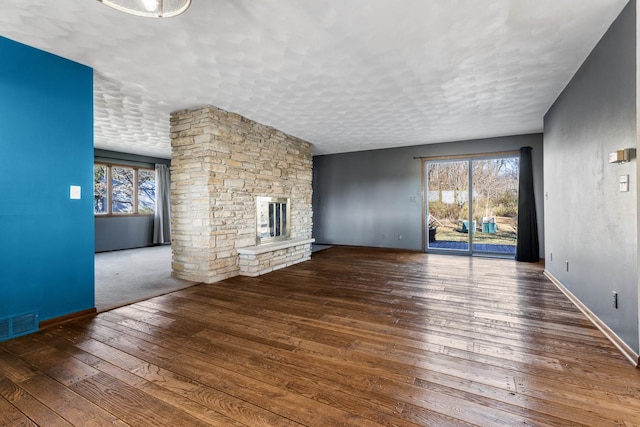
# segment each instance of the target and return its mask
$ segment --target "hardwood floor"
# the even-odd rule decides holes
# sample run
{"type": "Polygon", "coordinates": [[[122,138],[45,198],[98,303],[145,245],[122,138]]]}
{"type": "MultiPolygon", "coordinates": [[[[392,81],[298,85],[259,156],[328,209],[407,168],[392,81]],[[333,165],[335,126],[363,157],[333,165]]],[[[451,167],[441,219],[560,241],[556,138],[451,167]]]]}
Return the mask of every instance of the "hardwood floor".
{"type": "Polygon", "coordinates": [[[541,266],[504,260],[431,255],[391,250],[335,247],[314,254],[310,261],[257,278],[236,277],[214,285],[200,285],[0,344],[0,425],[85,426],[97,425],[134,426],[416,426],[482,425],[487,426],[544,425],[640,426],[640,370],[635,369],[544,276],[541,266]]]}

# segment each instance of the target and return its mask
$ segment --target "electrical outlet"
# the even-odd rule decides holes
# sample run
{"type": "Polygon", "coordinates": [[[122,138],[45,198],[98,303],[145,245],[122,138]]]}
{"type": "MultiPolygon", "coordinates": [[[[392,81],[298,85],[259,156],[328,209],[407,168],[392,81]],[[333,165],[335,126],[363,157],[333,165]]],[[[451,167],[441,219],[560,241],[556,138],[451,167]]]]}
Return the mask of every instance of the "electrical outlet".
{"type": "Polygon", "coordinates": [[[553,261],[553,254],[551,251],[550,256],[550,261],[553,261]]]}
{"type": "Polygon", "coordinates": [[[401,233],[399,236],[398,234],[398,239],[401,240],[403,239],[403,235],[401,233]]]}
{"type": "Polygon", "coordinates": [[[569,261],[567,260],[565,261],[566,267],[566,271],[569,272],[569,261]]]}
{"type": "Polygon", "coordinates": [[[613,307],[616,309],[618,309],[618,293],[615,291],[613,291],[612,298],[613,307]]]}

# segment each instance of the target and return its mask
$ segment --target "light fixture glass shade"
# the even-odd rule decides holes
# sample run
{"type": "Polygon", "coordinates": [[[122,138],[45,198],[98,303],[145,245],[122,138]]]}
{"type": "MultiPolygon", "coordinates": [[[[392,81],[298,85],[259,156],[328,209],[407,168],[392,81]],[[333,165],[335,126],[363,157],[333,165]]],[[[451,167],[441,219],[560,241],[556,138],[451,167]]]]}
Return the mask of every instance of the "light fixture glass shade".
{"type": "Polygon", "coordinates": [[[115,9],[131,14],[144,17],[159,18],[166,18],[176,16],[187,10],[191,3],[191,0],[96,0],[115,9]]]}

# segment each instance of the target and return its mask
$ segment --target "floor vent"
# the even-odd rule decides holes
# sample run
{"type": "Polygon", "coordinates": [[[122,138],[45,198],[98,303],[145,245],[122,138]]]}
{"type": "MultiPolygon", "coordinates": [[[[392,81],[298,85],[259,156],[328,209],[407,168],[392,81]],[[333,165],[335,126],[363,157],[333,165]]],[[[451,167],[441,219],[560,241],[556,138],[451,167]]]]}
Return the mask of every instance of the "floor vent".
{"type": "Polygon", "coordinates": [[[2,319],[4,320],[0,320],[0,341],[4,340],[9,338],[11,334],[11,323],[9,319],[2,319]]]}
{"type": "Polygon", "coordinates": [[[30,312],[6,318],[0,319],[0,341],[7,340],[18,336],[37,331],[38,329],[38,316],[37,312],[30,312]]]}

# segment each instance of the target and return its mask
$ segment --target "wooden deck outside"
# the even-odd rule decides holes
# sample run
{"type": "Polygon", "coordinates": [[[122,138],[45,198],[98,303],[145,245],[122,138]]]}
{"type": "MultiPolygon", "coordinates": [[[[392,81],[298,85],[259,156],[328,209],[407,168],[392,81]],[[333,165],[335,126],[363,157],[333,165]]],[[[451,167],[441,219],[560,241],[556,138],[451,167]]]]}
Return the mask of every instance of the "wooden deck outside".
{"type": "Polygon", "coordinates": [[[482,425],[487,426],[545,425],[630,426],[640,424],[640,370],[635,369],[542,274],[542,267],[505,260],[447,256],[378,249],[334,247],[315,254],[310,261],[257,278],[234,278],[217,284],[197,286],[0,344],[0,425],[85,426],[97,425],[134,426],[416,426],[482,425]]]}

